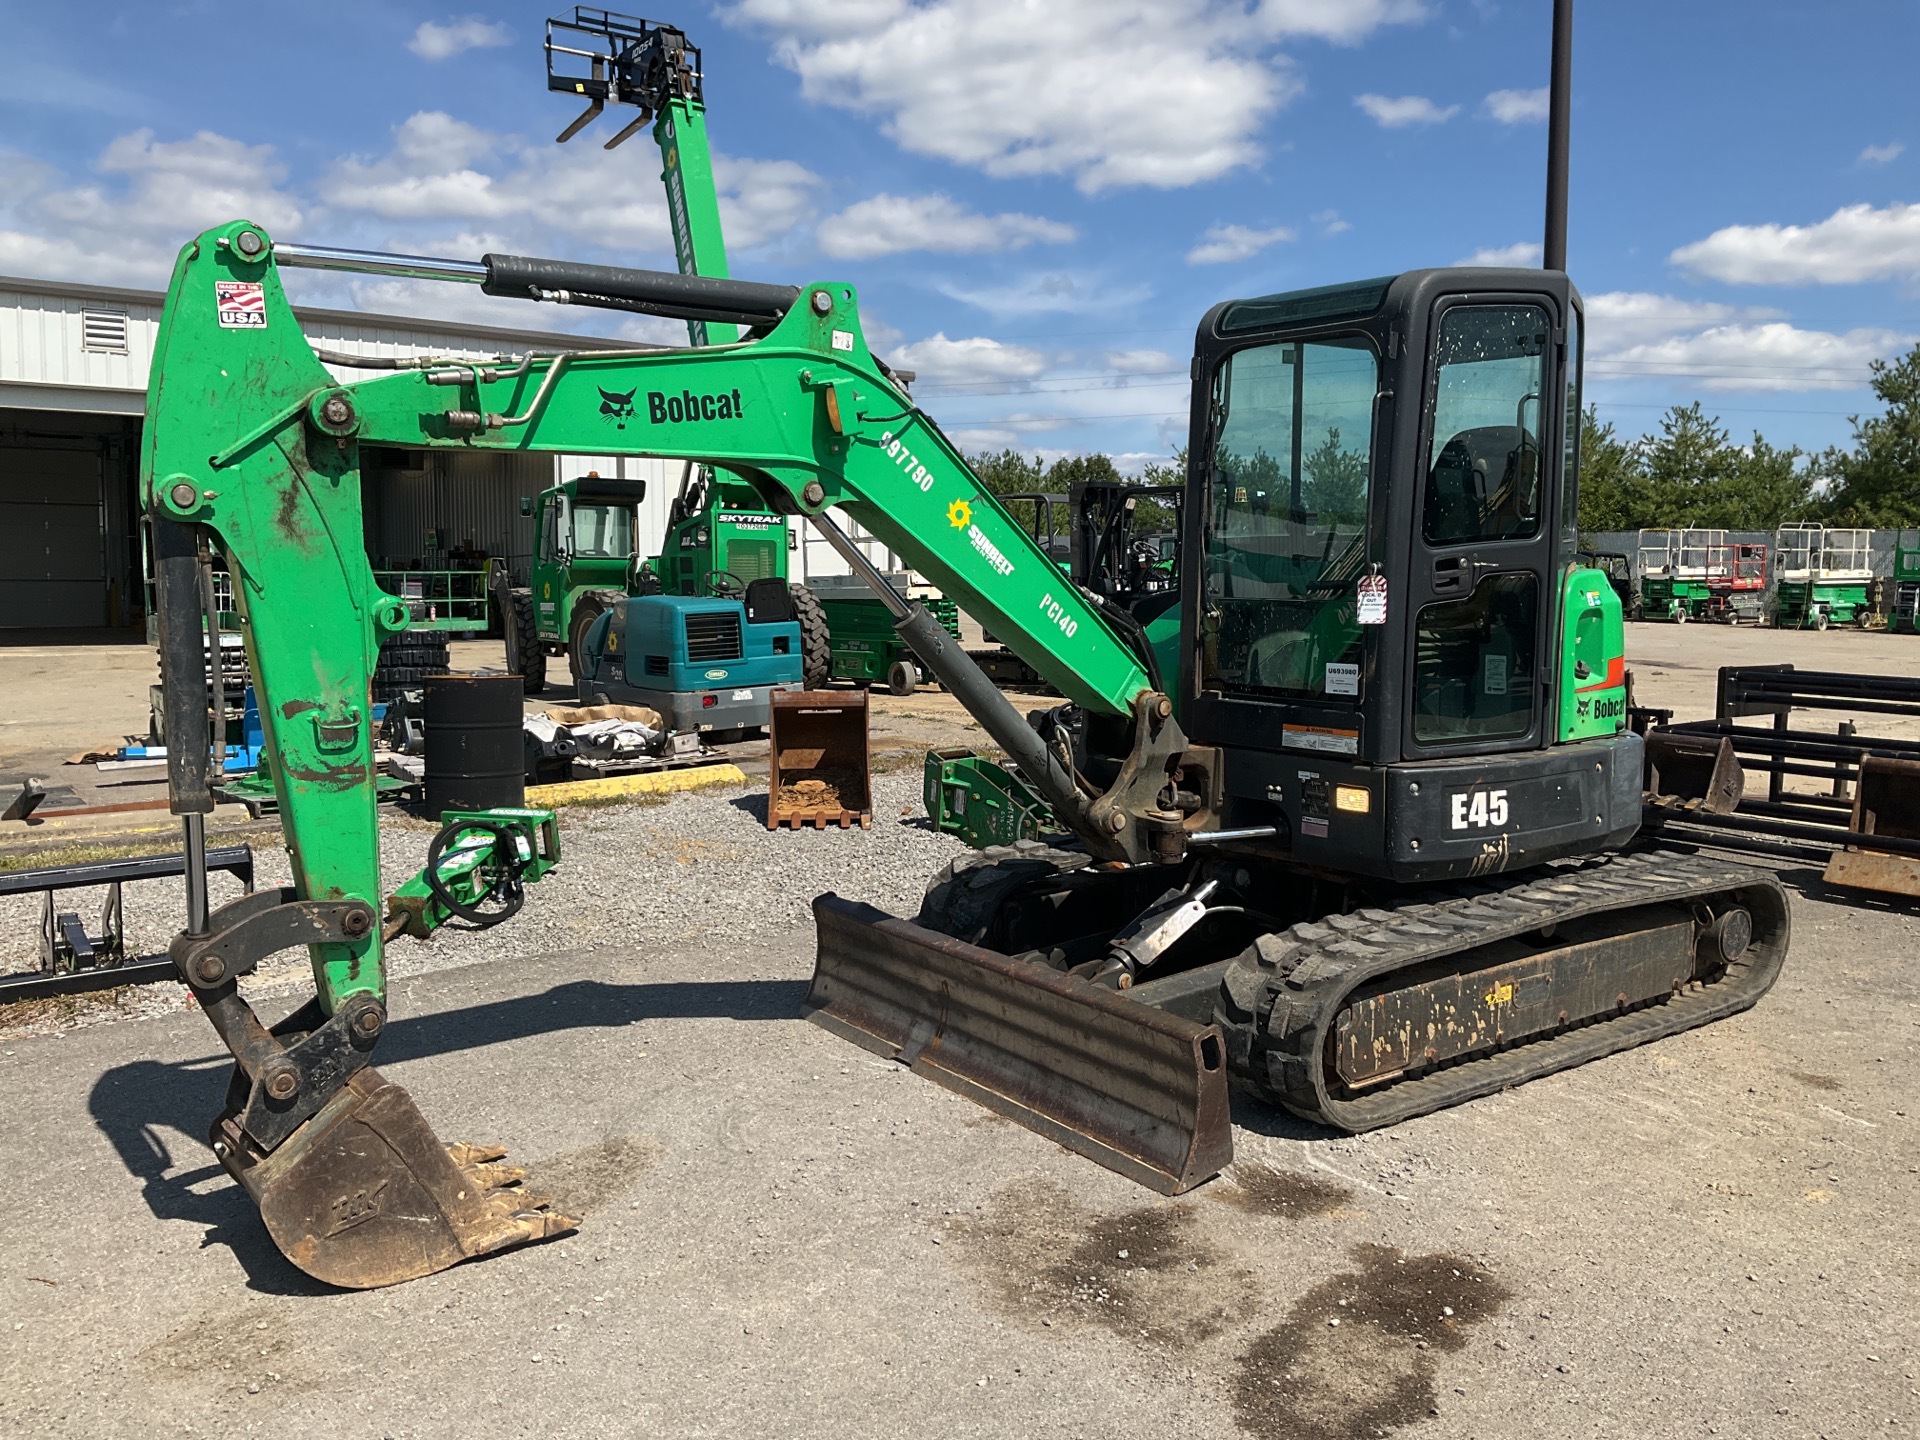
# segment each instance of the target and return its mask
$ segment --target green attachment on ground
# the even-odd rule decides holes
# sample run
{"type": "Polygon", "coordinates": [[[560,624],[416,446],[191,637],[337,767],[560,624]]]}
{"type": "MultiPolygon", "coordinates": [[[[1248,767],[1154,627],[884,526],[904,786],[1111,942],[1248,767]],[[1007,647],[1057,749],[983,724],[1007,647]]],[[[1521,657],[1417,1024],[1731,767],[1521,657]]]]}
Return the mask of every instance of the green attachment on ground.
{"type": "Polygon", "coordinates": [[[924,799],[934,830],[957,837],[972,848],[982,849],[1036,839],[1047,833],[1064,834],[1046,801],[1015,772],[969,749],[941,749],[927,752],[924,773],[924,799]]]}
{"type": "Polygon", "coordinates": [[[477,925],[495,923],[518,911],[524,885],[537,882],[560,863],[560,844],[556,816],[551,809],[497,808],[478,811],[449,811],[429,853],[428,866],[395,890],[388,902],[386,932],[424,939],[456,917],[477,925]]]}

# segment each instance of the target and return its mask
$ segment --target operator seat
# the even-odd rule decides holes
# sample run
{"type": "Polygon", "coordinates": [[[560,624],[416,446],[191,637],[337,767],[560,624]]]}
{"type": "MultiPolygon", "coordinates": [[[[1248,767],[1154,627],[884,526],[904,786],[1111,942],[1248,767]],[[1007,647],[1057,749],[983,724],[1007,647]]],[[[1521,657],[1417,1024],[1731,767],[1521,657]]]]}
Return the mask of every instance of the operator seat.
{"type": "Polygon", "coordinates": [[[1537,442],[1522,425],[1481,426],[1457,432],[1442,447],[1429,474],[1426,496],[1426,528],[1429,540],[1436,543],[1485,538],[1502,538],[1527,532],[1537,511],[1537,442]]]}

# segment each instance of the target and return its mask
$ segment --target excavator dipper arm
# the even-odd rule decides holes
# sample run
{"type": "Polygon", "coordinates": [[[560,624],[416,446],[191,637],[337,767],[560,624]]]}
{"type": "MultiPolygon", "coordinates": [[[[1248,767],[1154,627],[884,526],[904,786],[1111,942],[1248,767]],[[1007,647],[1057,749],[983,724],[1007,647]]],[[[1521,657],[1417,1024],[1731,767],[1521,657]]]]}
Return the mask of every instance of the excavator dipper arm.
{"type": "Polygon", "coordinates": [[[254,1198],[283,1253],[316,1278],[351,1288],[387,1284],[572,1227],[571,1222],[517,1189],[518,1174],[489,1147],[442,1146],[404,1091],[381,1078],[368,1062],[387,1019],[383,946],[389,933],[424,937],[456,914],[484,924],[517,909],[522,887],[559,859],[551,814],[518,810],[456,816],[435,842],[430,869],[403,888],[383,926],[369,680],[380,641],[408,626],[406,606],[377,587],[365,556],[357,463],[330,379],[301,336],[275,284],[247,254],[259,232],[241,224],[203,235],[180,255],[157,341],[143,459],[143,493],[153,529],[174,810],[187,816],[190,841],[212,804],[207,774],[209,731],[204,672],[205,560],[216,549],[228,562],[294,879],[291,888],[248,895],[207,915],[203,889],[170,953],[236,1061],[226,1109],[211,1128],[215,1153],[254,1198]],[[264,956],[303,944],[311,952],[315,999],[270,1030],[237,991],[236,978],[264,956]]]}

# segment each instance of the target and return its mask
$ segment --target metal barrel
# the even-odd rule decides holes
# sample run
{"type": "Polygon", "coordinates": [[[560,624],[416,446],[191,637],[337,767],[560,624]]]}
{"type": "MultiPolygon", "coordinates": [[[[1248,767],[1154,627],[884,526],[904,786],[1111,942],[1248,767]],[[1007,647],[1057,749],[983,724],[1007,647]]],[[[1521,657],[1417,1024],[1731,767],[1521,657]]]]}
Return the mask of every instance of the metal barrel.
{"type": "Polygon", "coordinates": [[[522,678],[516,675],[451,675],[428,677],[424,683],[425,761],[424,769],[425,801],[428,814],[438,817],[448,811],[522,807],[525,801],[522,678]]]}
{"type": "Polygon", "coordinates": [[[1232,1161],[1225,1048],[1219,1028],[1154,1008],[1078,978],[972,945],[830,894],[815,899],[817,965],[802,1011],[814,1022],[876,1054],[883,1055],[1163,1195],[1179,1194],[1202,1183],[1232,1161]]]}

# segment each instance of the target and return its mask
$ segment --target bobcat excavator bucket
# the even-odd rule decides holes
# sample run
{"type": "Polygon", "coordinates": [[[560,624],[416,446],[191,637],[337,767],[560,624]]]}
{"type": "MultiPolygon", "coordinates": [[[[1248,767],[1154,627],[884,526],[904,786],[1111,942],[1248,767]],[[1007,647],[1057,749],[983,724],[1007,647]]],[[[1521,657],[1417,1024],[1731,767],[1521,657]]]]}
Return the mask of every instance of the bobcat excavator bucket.
{"type": "Polygon", "coordinates": [[[1080,978],[957,940],[838,896],[824,895],[814,901],[818,946],[816,968],[802,1011],[814,1022],[876,1054],[881,1054],[1161,1194],[1177,1195],[1207,1180],[1232,1160],[1225,1048],[1219,1028],[1160,1010],[1080,978]]]}
{"type": "MultiPolygon", "coordinates": [[[[406,1091],[371,1068],[371,1054],[386,1024],[386,1003],[372,991],[353,992],[326,1014],[317,996],[269,1031],[237,989],[237,980],[267,956],[297,945],[332,946],[375,937],[375,912],[363,901],[302,900],[290,889],[244,895],[208,915],[203,932],[177,935],[169,956],[235,1060],[224,1108],[210,1129],[210,1145],[224,1168],[252,1196],[276,1245],[293,1264],[323,1283],[356,1290],[404,1282],[492,1252],[545,1239],[576,1228],[576,1222],[520,1188],[523,1170],[504,1164],[498,1147],[442,1143],[406,1091]]],[[[558,862],[557,828],[549,811],[452,812],[429,852],[429,867],[391,897],[385,935],[433,933],[451,914],[480,925],[514,913],[513,893],[558,862]]]]}
{"type": "Polygon", "coordinates": [[[468,1259],[571,1231],[576,1222],[547,1208],[547,1201],[521,1191],[522,1169],[500,1163],[505,1151],[492,1147],[441,1143],[407,1092],[369,1067],[360,1070],[286,1140],[264,1156],[257,1155],[231,1112],[215,1123],[211,1141],[225,1168],[252,1196],[276,1245],[293,1264],[326,1284],[353,1289],[375,1288],[422,1277],[468,1259]]]}

